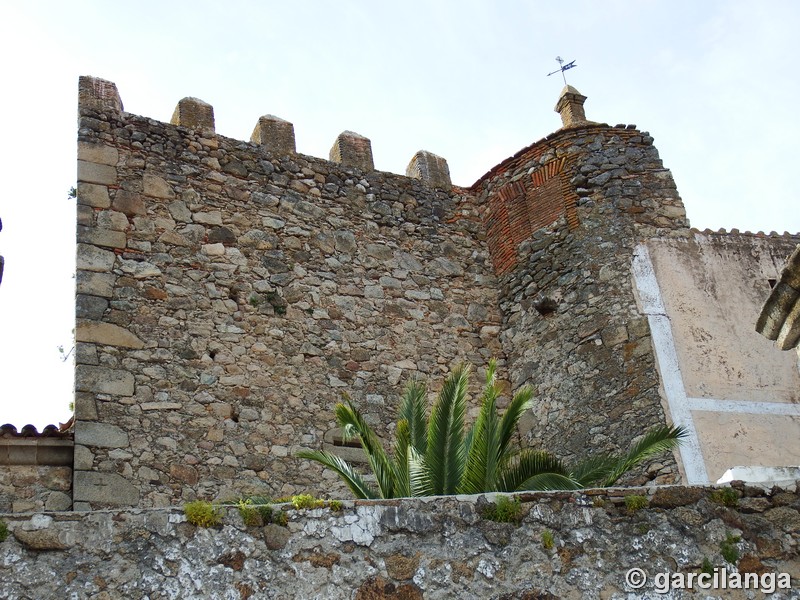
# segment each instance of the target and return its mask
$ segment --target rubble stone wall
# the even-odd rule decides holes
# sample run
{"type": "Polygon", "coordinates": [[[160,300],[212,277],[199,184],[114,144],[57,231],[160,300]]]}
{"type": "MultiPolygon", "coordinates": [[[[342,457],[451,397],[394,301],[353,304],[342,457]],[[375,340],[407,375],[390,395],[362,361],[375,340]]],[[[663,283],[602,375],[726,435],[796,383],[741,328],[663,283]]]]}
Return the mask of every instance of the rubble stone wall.
{"type": "Polygon", "coordinates": [[[117,505],[164,506],[198,497],[211,499],[257,493],[276,497],[299,492],[344,491],[330,473],[292,457],[299,448],[318,448],[335,426],[332,408],[346,391],[381,436],[391,437],[399,395],[409,377],[429,379],[434,388],[457,362],[467,362],[480,371],[493,356],[503,363],[497,281],[481,233],[475,199],[463,190],[435,188],[419,179],[354,167],[290,152],[275,155],[263,145],[224,138],[207,127],[187,128],[124,113],[118,98],[99,98],[116,92],[83,80],[78,149],[78,201],[75,500],[78,509],[117,505]]]}
{"type": "Polygon", "coordinates": [[[180,509],[137,509],[3,516],[12,534],[0,546],[0,596],[6,598],[104,598],[349,599],[405,598],[410,599],[621,599],[633,597],[664,598],[763,598],[754,585],[784,600],[800,598],[800,497],[796,491],[668,486],[659,488],[589,490],[584,493],[542,493],[521,495],[517,522],[496,522],[486,518],[486,497],[440,497],[423,500],[346,503],[340,512],[325,508],[304,511],[288,510],[288,525],[245,526],[237,511],[229,507],[221,525],[207,529],[188,524],[180,509]],[[705,569],[717,578],[717,588],[669,589],[668,583],[699,576],[705,569]],[[633,568],[642,569],[648,580],[636,588],[636,575],[626,584],[626,573],[633,568]]]}

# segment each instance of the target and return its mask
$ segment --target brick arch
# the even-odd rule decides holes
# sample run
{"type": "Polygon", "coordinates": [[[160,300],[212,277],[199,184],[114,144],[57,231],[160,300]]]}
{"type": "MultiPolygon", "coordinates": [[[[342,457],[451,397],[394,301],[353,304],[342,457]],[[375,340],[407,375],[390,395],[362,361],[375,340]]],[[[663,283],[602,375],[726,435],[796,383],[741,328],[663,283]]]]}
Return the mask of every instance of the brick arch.
{"type": "Polygon", "coordinates": [[[484,214],[484,223],[487,233],[487,240],[496,274],[503,274],[516,266],[519,257],[517,249],[520,243],[529,238],[534,232],[551,224],[564,216],[571,230],[579,225],[577,214],[577,194],[568,180],[569,162],[566,156],[549,161],[522,179],[508,183],[489,196],[484,214]]]}

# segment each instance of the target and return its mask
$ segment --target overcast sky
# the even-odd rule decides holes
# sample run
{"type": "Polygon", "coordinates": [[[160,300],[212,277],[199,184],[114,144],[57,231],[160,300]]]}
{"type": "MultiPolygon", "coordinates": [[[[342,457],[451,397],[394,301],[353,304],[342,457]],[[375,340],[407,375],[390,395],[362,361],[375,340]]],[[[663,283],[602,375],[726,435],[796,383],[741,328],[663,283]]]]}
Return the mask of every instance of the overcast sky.
{"type": "Polygon", "coordinates": [[[376,168],[401,174],[416,150],[426,149],[447,158],[454,183],[467,187],[498,162],[561,126],[553,109],[564,80],[545,74],[557,68],[556,55],[578,65],[566,73],[568,82],[587,96],[586,117],[599,122],[634,124],[653,135],[666,167],[671,169],[693,227],[800,232],[800,211],[795,189],[800,131],[797,115],[800,1],[541,1],[282,1],[27,1],[0,7],[2,170],[0,252],[7,260],[0,296],[0,423],[44,425],[68,419],[72,384],[72,360],[62,361],[57,347],[72,348],[75,203],[67,195],[75,180],[77,76],[90,74],[116,82],[126,111],[168,122],[179,98],[195,95],[214,106],[218,134],[248,141],[260,114],[274,114],[294,123],[298,152],[325,158],[338,133],[349,129],[371,138],[376,168]]]}

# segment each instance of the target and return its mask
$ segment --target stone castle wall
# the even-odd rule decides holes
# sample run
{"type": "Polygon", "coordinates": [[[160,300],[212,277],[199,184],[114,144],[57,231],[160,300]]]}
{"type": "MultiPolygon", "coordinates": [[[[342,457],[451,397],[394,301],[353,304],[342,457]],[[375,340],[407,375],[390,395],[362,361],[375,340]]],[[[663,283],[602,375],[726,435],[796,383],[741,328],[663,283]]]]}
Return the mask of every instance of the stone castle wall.
{"type": "Polygon", "coordinates": [[[542,493],[521,495],[519,522],[497,523],[484,517],[485,497],[445,497],[385,502],[347,502],[339,513],[327,508],[288,512],[288,525],[245,526],[235,508],[228,508],[222,525],[205,529],[188,524],[180,508],[121,510],[8,516],[10,537],[0,545],[0,596],[7,598],[226,598],[240,600],[307,598],[336,599],[420,598],[542,599],[763,597],[751,582],[785,600],[800,598],[800,497],[795,490],[722,489],[670,487],[589,490],[584,493],[542,493]],[[696,583],[692,589],[664,589],[665,577],[698,577],[704,566],[729,580],[749,574],[751,589],[704,588],[696,583]],[[640,567],[649,579],[638,589],[626,583],[626,571],[640,567]],[[624,500],[634,494],[649,505],[630,510],[624,500]]]}
{"type": "MultiPolygon", "coordinates": [[[[291,457],[300,448],[319,447],[335,427],[332,409],[343,391],[349,393],[381,436],[391,437],[399,394],[409,377],[431,378],[436,385],[455,363],[465,361],[480,369],[493,357],[503,359],[498,333],[501,320],[496,279],[479,232],[480,220],[474,199],[463,190],[430,187],[424,180],[374,171],[357,155],[361,168],[269,148],[266,144],[225,139],[206,126],[184,127],[123,113],[114,89],[108,101],[96,80],[83,80],[79,139],[75,500],[78,507],[124,504],[161,507],[196,497],[211,498],[257,492],[274,496],[341,489],[322,469],[291,457]]],[[[337,142],[338,154],[347,157],[346,142],[355,139],[362,155],[370,140],[344,133],[337,142]]],[[[416,166],[424,173],[431,172],[427,163],[416,166]]],[[[194,114],[182,103],[182,115],[194,114]]]]}
{"type": "MultiPolygon", "coordinates": [[[[349,393],[381,437],[392,438],[398,396],[409,377],[424,378],[435,388],[454,365],[465,360],[480,372],[490,358],[498,358],[507,389],[532,384],[537,402],[521,423],[522,444],[538,445],[568,459],[625,448],[647,428],[672,421],[689,426],[693,456],[702,454],[692,420],[672,411],[673,398],[666,393],[651,329],[660,316],[643,304],[636,271],[653,240],[685,242],[693,236],[673,180],[648,135],[632,126],[610,126],[570,117],[563,128],[499,164],[468,189],[452,186],[445,159],[423,151],[414,156],[405,176],[375,171],[369,139],[350,131],[339,135],[327,160],[296,153],[292,124],[270,115],[259,118],[250,143],[216,135],[212,107],[194,98],[181,100],[170,124],[126,113],[113,83],[82,77],[80,91],[74,498],[77,509],[119,505],[164,506],[195,498],[228,498],[250,493],[279,496],[300,492],[345,492],[333,474],[292,457],[299,449],[325,447],[351,457],[359,451],[341,447],[332,409],[342,393],[349,393]]],[[[632,482],[676,483],[682,474],[672,456],[664,456],[633,476],[632,482]]],[[[777,253],[791,239],[773,240],[777,253]]],[[[567,90],[566,100],[585,98],[567,90]]]]}

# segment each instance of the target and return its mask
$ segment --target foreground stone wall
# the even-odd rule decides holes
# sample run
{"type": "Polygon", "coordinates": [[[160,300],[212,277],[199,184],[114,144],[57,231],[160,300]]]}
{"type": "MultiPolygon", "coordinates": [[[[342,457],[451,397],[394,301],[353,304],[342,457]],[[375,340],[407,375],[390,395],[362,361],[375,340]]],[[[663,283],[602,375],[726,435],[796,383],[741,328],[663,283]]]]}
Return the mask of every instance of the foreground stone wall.
{"type": "Polygon", "coordinates": [[[223,525],[203,530],[187,523],[180,508],[4,516],[12,535],[0,547],[0,596],[11,599],[38,598],[119,598],[334,599],[427,598],[504,599],[761,598],[760,592],[702,588],[665,594],[658,573],[698,576],[704,564],[729,581],[749,573],[760,582],[790,584],[792,589],[777,589],[772,599],[800,598],[800,496],[796,491],[689,487],[589,490],[584,493],[540,493],[521,496],[520,523],[497,523],[484,518],[485,497],[448,497],[375,503],[346,503],[341,513],[328,508],[288,512],[288,526],[245,527],[235,509],[229,509],[223,525]],[[635,566],[644,570],[649,578],[641,589],[626,584],[626,572],[635,566]],[[625,497],[646,497],[649,505],[638,509],[626,507],[625,497]]]}
{"type": "MultiPolygon", "coordinates": [[[[566,457],[583,457],[589,452],[626,450],[632,440],[649,427],[667,422],[659,392],[659,382],[647,319],[638,306],[630,271],[637,243],[655,236],[678,237],[689,236],[688,221],[670,173],[663,165],[649,135],[630,126],[584,125],[558,131],[493,168],[476,186],[495,268],[501,277],[502,339],[514,385],[531,384],[537,392],[536,404],[523,423],[530,441],[566,457]]],[[[677,481],[679,475],[672,458],[652,464],[642,479],[665,483],[677,481]]]]}
{"type": "Polygon", "coordinates": [[[371,170],[370,140],[349,132],[340,135],[332,159],[348,160],[347,144],[355,144],[359,167],[297,154],[285,134],[280,152],[264,142],[269,126],[292,127],[272,117],[259,120],[259,143],[228,139],[213,132],[213,108],[193,99],[182,100],[174,118],[191,126],[163,123],[123,112],[115,87],[107,81],[82,78],[78,154],[78,205],[75,500],[78,509],[115,505],[162,506],[197,497],[212,499],[257,493],[275,497],[303,491],[330,491],[340,484],[316,466],[291,457],[299,448],[319,448],[334,429],[333,408],[343,391],[349,393],[381,436],[391,437],[398,398],[407,379],[417,376],[437,385],[454,364],[464,361],[480,369],[493,357],[503,359],[498,335],[500,319],[497,286],[487,251],[478,234],[480,220],[473,198],[457,188],[449,189],[444,161],[424,152],[417,173],[436,174],[437,188],[423,180],[371,170]]]}

